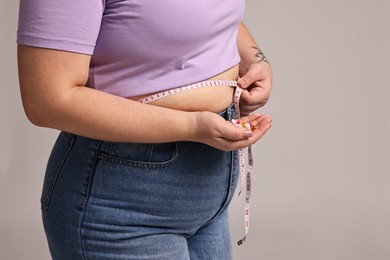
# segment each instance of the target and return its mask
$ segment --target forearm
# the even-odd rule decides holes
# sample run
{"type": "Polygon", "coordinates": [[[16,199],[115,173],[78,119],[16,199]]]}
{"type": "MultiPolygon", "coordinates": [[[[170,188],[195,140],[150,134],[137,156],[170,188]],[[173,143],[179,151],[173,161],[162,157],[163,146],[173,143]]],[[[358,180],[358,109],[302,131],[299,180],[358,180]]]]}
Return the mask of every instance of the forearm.
{"type": "Polygon", "coordinates": [[[74,87],[58,104],[52,105],[51,109],[46,109],[46,115],[41,115],[40,118],[46,118],[42,125],[47,127],[59,129],[71,132],[76,134],[98,139],[112,141],[135,142],[165,142],[191,139],[191,127],[193,127],[193,116],[191,113],[168,109],[139,103],[123,98],[104,93],[96,90],[84,87],[74,87]]]}
{"type": "Polygon", "coordinates": [[[240,104],[240,109],[241,115],[248,115],[257,109],[265,105],[269,98],[272,86],[272,71],[267,59],[259,48],[251,34],[244,24],[240,22],[237,40],[238,48],[241,59],[240,64],[238,85],[245,90],[241,93],[240,104]]]}
{"type": "Polygon", "coordinates": [[[246,26],[241,22],[239,26],[237,41],[238,48],[241,59],[240,66],[240,75],[245,74],[248,70],[250,65],[261,62],[268,62],[268,61],[253,37],[246,26]]]}
{"type": "Polygon", "coordinates": [[[30,121],[36,125],[67,131],[84,136],[99,139],[113,141],[142,142],[162,142],[191,139],[190,132],[193,128],[193,123],[194,114],[157,107],[140,103],[124,98],[105,93],[85,86],[89,71],[90,56],[72,53],[25,46],[18,46],[18,63],[21,94],[25,111],[30,121]]]}
{"type": "Polygon", "coordinates": [[[185,112],[141,103],[93,89],[85,86],[89,75],[90,55],[25,46],[19,45],[18,50],[18,60],[19,76],[22,100],[26,114],[32,123],[39,126],[57,129],[92,138],[110,141],[155,143],[186,140],[190,141],[201,142],[226,151],[245,147],[256,142],[271,127],[271,121],[267,116],[253,115],[243,119],[257,126],[253,132],[234,126],[218,115],[210,112],[185,112]]]}

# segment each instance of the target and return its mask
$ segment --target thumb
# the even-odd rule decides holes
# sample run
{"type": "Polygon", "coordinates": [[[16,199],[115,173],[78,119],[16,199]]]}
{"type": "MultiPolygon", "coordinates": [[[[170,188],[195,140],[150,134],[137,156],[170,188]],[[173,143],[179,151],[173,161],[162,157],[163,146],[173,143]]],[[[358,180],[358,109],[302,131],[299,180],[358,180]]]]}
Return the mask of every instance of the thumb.
{"type": "Polygon", "coordinates": [[[256,81],[255,79],[255,75],[251,75],[253,74],[252,70],[250,70],[240,78],[239,79],[237,82],[237,83],[239,86],[239,87],[244,89],[248,87],[256,81]]]}
{"type": "Polygon", "coordinates": [[[226,124],[224,129],[222,131],[222,137],[229,140],[236,141],[246,139],[252,136],[253,134],[254,133],[250,130],[249,130],[232,125],[234,124],[228,123],[230,124],[226,124]]]}

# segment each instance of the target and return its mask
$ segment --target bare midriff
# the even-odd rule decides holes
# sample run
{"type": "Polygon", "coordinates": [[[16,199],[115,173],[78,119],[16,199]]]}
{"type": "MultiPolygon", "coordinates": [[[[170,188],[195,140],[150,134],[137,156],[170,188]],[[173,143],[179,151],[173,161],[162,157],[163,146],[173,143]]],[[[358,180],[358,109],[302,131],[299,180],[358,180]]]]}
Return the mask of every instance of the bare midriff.
{"type": "MultiPolygon", "coordinates": [[[[234,88],[223,86],[212,86],[208,87],[206,86],[185,91],[167,96],[163,98],[153,101],[148,104],[184,111],[209,111],[217,113],[225,109],[233,102],[234,88]]],[[[236,80],[238,73],[238,65],[237,65],[207,80],[236,80]]],[[[132,100],[138,100],[150,95],[144,95],[146,96],[131,97],[132,100]]]]}

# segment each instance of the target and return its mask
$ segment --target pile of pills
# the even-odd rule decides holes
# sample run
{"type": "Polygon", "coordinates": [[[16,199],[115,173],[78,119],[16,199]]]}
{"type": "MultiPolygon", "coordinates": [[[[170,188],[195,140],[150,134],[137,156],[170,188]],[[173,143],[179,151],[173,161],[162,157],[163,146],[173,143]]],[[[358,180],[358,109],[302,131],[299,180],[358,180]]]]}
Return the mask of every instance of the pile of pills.
{"type": "Polygon", "coordinates": [[[252,131],[256,129],[255,125],[253,125],[250,123],[245,123],[239,120],[232,119],[231,122],[233,124],[239,127],[247,129],[252,131]]]}

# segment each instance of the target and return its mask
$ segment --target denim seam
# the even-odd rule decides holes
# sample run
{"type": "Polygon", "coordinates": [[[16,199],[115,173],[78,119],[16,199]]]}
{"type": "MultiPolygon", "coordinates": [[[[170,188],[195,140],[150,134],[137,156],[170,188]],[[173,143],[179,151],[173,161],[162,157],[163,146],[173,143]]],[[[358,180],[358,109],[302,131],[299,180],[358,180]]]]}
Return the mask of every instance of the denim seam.
{"type": "MultiPolygon", "coordinates": [[[[151,146],[150,152],[149,155],[150,155],[148,161],[150,164],[152,162],[154,149],[156,144],[153,143],[151,146]]],[[[175,151],[176,153],[177,148],[175,151]]]]}
{"type": "Polygon", "coordinates": [[[229,183],[227,192],[226,197],[219,211],[216,215],[217,216],[218,216],[223,213],[230,203],[232,196],[232,189],[234,173],[234,164],[233,166],[234,160],[234,155],[232,150],[230,153],[231,156],[230,169],[229,183]]]}
{"type": "MultiPolygon", "coordinates": [[[[228,153],[230,153],[230,171],[228,188],[227,193],[225,199],[224,199],[221,207],[218,211],[207,223],[209,223],[225,211],[230,203],[233,197],[232,190],[234,190],[233,186],[232,188],[234,175],[235,174],[234,169],[235,169],[234,164],[234,150],[228,153]]],[[[232,106],[230,106],[226,111],[226,119],[230,120],[231,117],[234,112],[232,108],[232,106]]]]}
{"type": "Polygon", "coordinates": [[[70,134],[68,138],[64,134],[59,136],[61,137],[59,138],[64,138],[67,143],[68,147],[66,151],[62,157],[61,157],[59,166],[57,170],[50,183],[50,186],[49,191],[44,201],[43,205],[41,205],[41,209],[44,214],[48,211],[51,198],[54,191],[55,185],[56,183],[61,170],[73,146],[75,138],[71,135],[70,134]]]}
{"type": "Polygon", "coordinates": [[[148,168],[153,169],[166,167],[174,163],[180,156],[179,147],[178,143],[175,143],[176,148],[172,158],[167,161],[163,162],[148,162],[136,161],[122,158],[102,153],[99,153],[98,158],[107,162],[135,168],[148,168]]]}
{"type": "Polygon", "coordinates": [[[81,212],[79,221],[80,233],[80,238],[82,253],[84,260],[88,260],[86,255],[84,241],[83,228],[85,212],[88,201],[90,195],[93,179],[93,177],[95,170],[99,157],[99,152],[102,141],[99,141],[95,149],[94,157],[92,161],[87,169],[86,176],[86,188],[81,192],[85,194],[82,198],[81,205],[81,212]]]}

